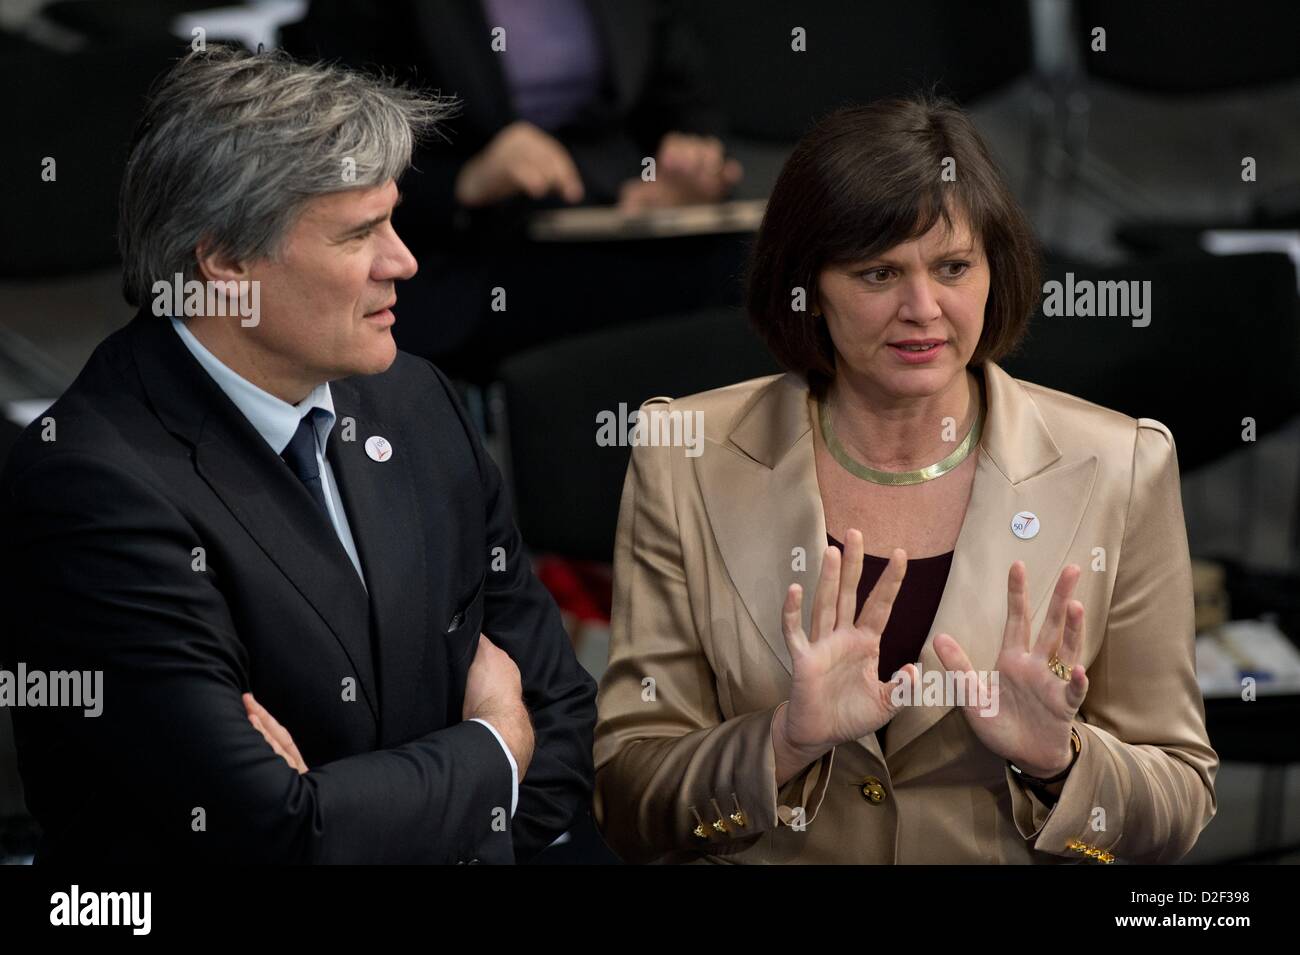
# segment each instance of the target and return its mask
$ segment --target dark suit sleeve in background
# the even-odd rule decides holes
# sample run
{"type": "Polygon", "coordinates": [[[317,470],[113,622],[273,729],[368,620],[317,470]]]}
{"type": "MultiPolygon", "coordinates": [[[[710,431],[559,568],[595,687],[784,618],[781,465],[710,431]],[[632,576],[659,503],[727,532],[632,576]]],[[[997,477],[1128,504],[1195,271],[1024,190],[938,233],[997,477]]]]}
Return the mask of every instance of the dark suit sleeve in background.
{"type": "MultiPolygon", "coordinates": [[[[403,0],[379,6],[348,0],[313,0],[304,19],[282,29],[282,46],[297,57],[335,59],[349,66],[386,72],[418,87],[460,97],[462,110],[442,126],[447,139],[433,138],[415,149],[414,169],[402,179],[403,208],[396,217],[401,234],[420,243],[458,243],[458,233],[521,236],[531,210],[566,205],[556,196],[534,201],[520,195],[488,208],[466,209],[455,200],[455,183],[465,163],[489,144],[493,136],[517,117],[509,101],[499,55],[491,49],[489,28],[478,0],[438,2],[403,0]]],[[[553,133],[569,152],[584,182],[586,203],[607,204],[617,201],[621,183],[641,175],[641,158],[655,155],[662,136],[671,131],[723,137],[726,125],[708,85],[704,46],[680,4],[667,0],[620,0],[620,4],[591,4],[605,48],[609,86],[619,89],[616,97],[598,96],[581,118],[553,133]]]]}
{"type": "MultiPolygon", "coordinates": [[[[387,75],[413,87],[458,98],[462,104],[455,117],[440,124],[439,132],[416,146],[412,159],[413,169],[401,182],[404,208],[398,216],[404,237],[445,241],[463,211],[454,196],[454,185],[464,164],[486,145],[495,130],[484,128],[484,103],[465,100],[465,90],[446,85],[445,64],[437,63],[424,43],[419,11],[408,0],[376,5],[347,0],[312,0],[305,18],[281,30],[281,46],[298,59],[335,61],[352,68],[387,75]]],[[[486,28],[480,36],[469,36],[460,24],[471,12],[456,4],[456,19],[447,21],[446,28],[460,34],[457,46],[465,58],[491,56],[486,28]],[[476,54],[470,44],[482,45],[476,54]]],[[[436,9],[422,15],[437,16],[436,9]]]]}
{"type": "Polygon", "coordinates": [[[629,128],[648,155],[653,155],[665,132],[677,132],[724,137],[725,120],[708,85],[704,44],[680,4],[674,0],[656,0],[652,5],[652,28],[650,39],[651,72],[627,120],[629,128]]]}

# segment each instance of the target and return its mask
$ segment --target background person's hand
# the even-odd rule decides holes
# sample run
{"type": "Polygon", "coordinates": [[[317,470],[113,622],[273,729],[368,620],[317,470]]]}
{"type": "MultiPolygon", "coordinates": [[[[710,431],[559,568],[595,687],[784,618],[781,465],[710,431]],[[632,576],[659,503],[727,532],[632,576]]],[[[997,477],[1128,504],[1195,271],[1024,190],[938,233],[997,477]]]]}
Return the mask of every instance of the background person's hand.
{"type": "Polygon", "coordinates": [[[535,741],[531,719],[523,700],[521,677],[518,667],[506,652],[498,647],[481,633],[473,662],[469,668],[463,706],[463,719],[483,719],[490,723],[503,738],[515,759],[521,783],[531,762],[535,741]]]}
{"type": "MultiPolygon", "coordinates": [[[[783,611],[783,631],[794,666],[790,701],[774,725],[778,748],[784,744],[800,754],[805,765],[837,745],[868,735],[887,723],[899,708],[891,701],[891,692],[903,677],[882,681],[878,672],[881,638],[906,571],[906,552],[897,548],[856,619],[857,590],[864,560],[863,537],[857,529],[848,530],[843,557],[835,546],[826,548],[811,617],[811,635],[805,635],[801,621],[802,587],[790,585],[783,611]]],[[[902,668],[913,681],[919,678],[915,665],[902,668]]]]}
{"type": "Polygon", "coordinates": [[[670,132],[661,141],[655,160],[655,180],[630,179],[622,184],[618,206],[621,211],[631,213],[650,208],[658,208],[720,201],[743,176],[743,170],[738,160],[726,158],[724,144],[717,138],[670,132]]]}
{"type": "Polygon", "coordinates": [[[308,773],[308,768],[290,734],[250,693],[243,693],[242,698],[250,721],[277,754],[301,774],[308,773]]]}
{"type": "Polygon", "coordinates": [[[470,159],[460,170],[454,186],[457,202],[468,207],[491,205],[522,193],[537,200],[555,191],[567,202],[575,203],[583,199],[584,187],[577,169],[568,151],[558,140],[535,125],[522,120],[514,122],[500,130],[483,150],[470,159]]]}
{"type": "MultiPolygon", "coordinates": [[[[1002,647],[995,665],[998,673],[996,713],[981,716],[980,700],[968,700],[963,708],[974,733],[989,750],[1014,763],[1027,774],[1046,779],[1063,771],[1072,761],[1071,724],[1086,695],[1088,683],[1084,667],[1076,662],[1082,650],[1084,606],[1070,599],[1081,572],[1077,565],[1068,565],[1060,575],[1042,628],[1032,648],[1024,562],[1014,561],[1008,576],[1007,616],[1002,647]],[[1054,655],[1070,668],[1070,680],[1062,680],[1047,667],[1054,655]]],[[[935,636],[934,648],[946,670],[968,674],[973,671],[969,658],[951,635],[942,633],[935,636]]]]}

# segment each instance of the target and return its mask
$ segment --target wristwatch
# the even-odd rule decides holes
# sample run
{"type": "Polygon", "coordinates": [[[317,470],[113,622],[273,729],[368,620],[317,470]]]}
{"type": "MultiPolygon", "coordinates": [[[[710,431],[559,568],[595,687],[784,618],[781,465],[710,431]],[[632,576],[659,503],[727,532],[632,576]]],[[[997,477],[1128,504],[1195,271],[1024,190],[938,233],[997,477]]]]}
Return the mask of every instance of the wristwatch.
{"type": "Polygon", "coordinates": [[[1050,778],[1039,778],[1026,773],[1009,760],[1007,762],[1008,767],[1020,777],[1025,782],[1039,786],[1048,785],[1063,780],[1072,769],[1081,751],[1081,740],[1076,729],[1071,727],[1071,742],[1073,753],[1070,763],[1063,771],[1050,778]]]}

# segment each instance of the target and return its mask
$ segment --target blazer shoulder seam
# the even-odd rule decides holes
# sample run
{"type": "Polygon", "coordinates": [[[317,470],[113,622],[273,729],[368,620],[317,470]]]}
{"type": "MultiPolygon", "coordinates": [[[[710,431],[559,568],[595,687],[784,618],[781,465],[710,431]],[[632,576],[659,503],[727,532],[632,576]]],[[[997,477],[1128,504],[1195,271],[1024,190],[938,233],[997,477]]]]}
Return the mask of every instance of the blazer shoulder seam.
{"type": "Polygon", "coordinates": [[[1128,538],[1128,533],[1131,517],[1133,502],[1137,489],[1137,452],[1142,426],[1139,418],[1133,430],[1133,440],[1131,452],[1129,472],[1129,489],[1126,504],[1124,521],[1120,536],[1121,546],[1121,562],[1124,558],[1123,545],[1128,538]]]}

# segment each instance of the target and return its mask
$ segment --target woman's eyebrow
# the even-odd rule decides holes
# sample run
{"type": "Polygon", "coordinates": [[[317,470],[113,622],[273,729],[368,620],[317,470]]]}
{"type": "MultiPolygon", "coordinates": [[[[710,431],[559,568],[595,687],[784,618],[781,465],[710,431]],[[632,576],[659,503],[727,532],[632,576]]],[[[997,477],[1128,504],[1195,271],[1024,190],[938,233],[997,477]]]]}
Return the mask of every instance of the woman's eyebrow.
{"type": "Polygon", "coordinates": [[[974,251],[973,243],[964,246],[947,250],[938,257],[935,261],[952,258],[958,256],[968,256],[972,255],[974,251]]]}
{"type": "MultiPolygon", "coordinates": [[[[896,268],[902,267],[903,263],[886,255],[881,255],[865,257],[856,260],[855,266],[860,268],[864,265],[871,267],[878,266],[896,268]]],[[[962,247],[946,249],[934,257],[930,262],[935,263],[949,260],[956,257],[973,255],[974,249],[973,242],[962,247]]]]}

